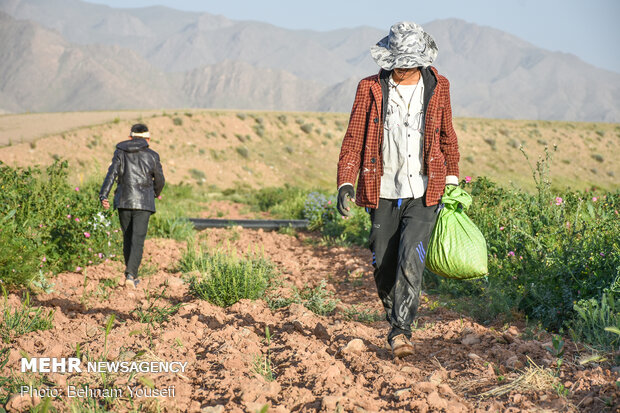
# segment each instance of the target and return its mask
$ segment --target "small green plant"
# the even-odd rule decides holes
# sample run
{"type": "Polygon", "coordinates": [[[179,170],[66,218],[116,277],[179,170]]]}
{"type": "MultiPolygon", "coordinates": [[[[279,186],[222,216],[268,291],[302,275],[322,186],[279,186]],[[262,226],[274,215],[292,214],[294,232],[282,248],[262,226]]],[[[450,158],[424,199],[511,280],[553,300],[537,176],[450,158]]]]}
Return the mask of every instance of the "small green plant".
{"type": "Polygon", "coordinates": [[[268,326],[265,326],[265,342],[267,346],[266,355],[259,354],[255,355],[252,366],[252,371],[257,374],[263,377],[266,381],[270,382],[275,380],[275,375],[271,358],[270,346],[271,342],[271,334],[268,326]]]}
{"type": "Polygon", "coordinates": [[[615,330],[620,330],[620,304],[612,291],[608,291],[601,296],[600,300],[593,298],[581,300],[573,305],[577,315],[570,324],[570,332],[574,340],[584,342],[592,346],[597,350],[610,351],[616,351],[620,346],[620,335],[614,333],[615,330]]]}
{"type": "Polygon", "coordinates": [[[236,148],[236,152],[243,158],[247,159],[249,156],[249,151],[247,147],[243,146],[240,146],[236,148]]]}
{"type": "Polygon", "coordinates": [[[154,263],[149,260],[150,261],[143,262],[140,267],[138,273],[138,277],[142,279],[148,278],[149,277],[157,273],[158,269],[158,266],[154,263]]]}
{"type": "Polygon", "coordinates": [[[344,309],[344,314],[348,319],[360,322],[367,323],[371,323],[382,320],[384,319],[384,315],[376,310],[372,310],[365,308],[359,308],[354,305],[344,309]]]}
{"type": "Polygon", "coordinates": [[[43,308],[30,306],[30,294],[26,292],[25,298],[20,308],[16,308],[12,311],[8,304],[8,295],[6,290],[3,286],[2,289],[4,298],[2,316],[2,322],[0,325],[0,336],[3,342],[8,344],[15,338],[24,334],[35,331],[52,329],[53,325],[53,320],[54,310],[50,310],[46,312],[43,308]]]}
{"type": "Polygon", "coordinates": [[[313,128],[313,124],[309,123],[305,123],[299,127],[301,128],[301,129],[304,133],[309,134],[312,132],[313,128]]]}
{"type": "Polygon", "coordinates": [[[546,350],[550,352],[556,359],[556,363],[557,371],[556,375],[558,375],[561,367],[563,363],[563,358],[565,349],[564,347],[565,343],[560,335],[554,335],[552,339],[552,347],[546,347],[546,350]]]}
{"type": "Polygon", "coordinates": [[[318,315],[328,315],[334,312],[339,300],[333,298],[334,296],[333,292],[327,290],[327,281],[323,279],[315,288],[304,288],[299,294],[302,304],[309,310],[318,315]]]}
{"type": "Polygon", "coordinates": [[[600,163],[604,162],[604,157],[600,154],[592,154],[592,158],[595,160],[600,163]]]}
{"type": "Polygon", "coordinates": [[[132,314],[135,315],[139,322],[148,324],[152,328],[161,327],[161,325],[169,320],[170,316],[174,315],[183,305],[182,303],[172,304],[164,302],[169,298],[166,295],[167,284],[159,293],[152,294],[149,290],[145,289],[146,306],[139,305],[136,309],[132,310],[132,314]]]}
{"type": "Polygon", "coordinates": [[[242,299],[256,299],[263,298],[268,287],[270,281],[275,275],[275,268],[273,264],[263,258],[248,254],[244,257],[239,257],[233,252],[227,254],[220,251],[211,253],[190,246],[183,255],[180,261],[180,270],[189,275],[189,290],[194,295],[221,307],[228,307],[242,299]]]}
{"type": "Polygon", "coordinates": [[[288,119],[287,115],[283,114],[281,114],[277,116],[277,118],[282,124],[287,125],[288,123],[288,119]]]}
{"type": "Polygon", "coordinates": [[[174,239],[180,241],[184,241],[194,236],[194,225],[186,218],[177,216],[173,217],[157,214],[152,217],[148,230],[149,237],[174,239]]]}
{"type": "Polygon", "coordinates": [[[244,120],[247,118],[247,114],[241,112],[236,114],[237,118],[238,118],[243,121],[244,120]]]}
{"type": "Polygon", "coordinates": [[[174,119],[173,117],[173,124],[176,126],[181,126],[183,123],[183,119],[179,117],[175,117],[174,119]]]}

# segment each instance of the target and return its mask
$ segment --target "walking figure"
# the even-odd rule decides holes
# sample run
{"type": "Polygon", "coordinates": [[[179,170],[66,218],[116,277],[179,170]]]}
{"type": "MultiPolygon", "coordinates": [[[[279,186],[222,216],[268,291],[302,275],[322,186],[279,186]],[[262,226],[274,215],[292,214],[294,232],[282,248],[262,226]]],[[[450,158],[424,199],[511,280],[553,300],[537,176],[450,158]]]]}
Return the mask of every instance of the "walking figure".
{"type": "Polygon", "coordinates": [[[123,234],[123,249],[125,265],[125,284],[135,289],[138,284],[138,270],[142,259],[144,243],[147,232],[150,215],[155,213],[155,198],[159,196],[164,186],[165,182],[159,155],[149,148],[150,134],[146,125],[142,124],[134,124],[131,129],[129,139],[118,143],[110,166],[100,191],[100,200],[105,210],[111,206],[107,198],[115,180],[118,184],[114,196],[114,208],[118,209],[120,222],[123,234]]]}
{"type": "Polygon", "coordinates": [[[364,78],[359,83],[350,116],[349,124],[342,143],[338,166],[338,211],[344,216],[350,215],[349,198],[369,212],[372,224],[369,237],[370,248],[373,255],[374,279],[391,328],[387,338],[395,357],[403,357],[413,354],[414,350],[411,340],[411,326],[418,309],[424,263],[430,236],[438,215],[440,199],[447,184],[458,185],[459,157],[457,137],[453,127],[448,80],[431,65],[437,55],[438,49],[433,38],[418,25],[409,21],[393,24],[388,35],[371,48],[371,56],[381,68],[378,74],[364,78]],[[357,177],[357,193],[353,188],[357,177]]]}

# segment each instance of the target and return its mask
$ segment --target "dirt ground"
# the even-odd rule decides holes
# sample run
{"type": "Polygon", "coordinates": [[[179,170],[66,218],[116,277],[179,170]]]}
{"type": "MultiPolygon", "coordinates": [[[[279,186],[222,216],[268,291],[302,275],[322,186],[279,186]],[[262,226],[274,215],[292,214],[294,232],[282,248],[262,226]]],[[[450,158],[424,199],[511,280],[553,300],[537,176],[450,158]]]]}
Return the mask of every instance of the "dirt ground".
{"type": "MultiPolygon", "coordinates": [[[[83,273],[63,273],[54,278],[54,292],[35,296],[33,303],[54,310],[54,329],[26,334],[10,343],[9,362],[0,375],[7,376],[10,369],[19,376],[20,357],[75,357],[77,343],[83,358],[97,359],[104,354],[108,361],[179,361],[188,363],[183,373],[149,373],[130,378],[128,374],[112,374],[108,379],[120,388],[129,383],[151,383],[155,389],[174,389],[174,397],[134,398],[133,407],[149,411],[190,412],[257,412],[266,404],[271,412],[345,412],[590,412],[619,411],[620,390],[617,386],[618,372],[612,372],[607,364],[578,364],[589,352],[565,337],[565,352],[558,379],[554,375],[557,359],[545,348],[551,346],[551,336],[543,332],[531,337],[521,324],[487,327],[440,306],[432,296],[424,295],[413,337],[416,354],[396,361],[385,344],[389,325],[384,321],[361,322],[348,319],[342,311],[356,304],[358,310],[381,311],[372,276],[369,252],[364,248],[324,247],[316,234],[301,232],[294,235],[237,228],[204,230],[197,237],[209,247],[261,252],[276,264],[283,281],[282,294],[327,280],[327,287],[340,302],[333,315],[319,317],[298,303],[272,311],[264,301],[243,300],[225,309],[191,296],[176,265],[186,245],[172,240],[152,239],[146,242],[143,268],[149,269],[138,290],[120,286],[104,289],[105,280],[121,277],[122,269],[120,262],[109,262],[86,268],[83,273]],[[184,303],[180,310],[159,328],[147,333],[146,324],[139,323],[134,310],[165,289],[165,296],[158,305],[184,303]],[[272,367],[273,381],[256,372],[267,359],[272,367]],[[106,342],[104,328],[110,314],[117,316],[106,342]],[[506,384],[513,387],[499,395],[506,384]]],[[[63,390],[67,385],[88,382],[93,389],[102,385],[102,376],[88,373],[47,374],[52,386],[63,390]]],[[[6,406],[8,411],[20,411],[37,401],[37,397],[15,395],[6,406]]],[[[61,395],[53,404],[63,411],[74,400],[61,395]]],[[[128,411],[130,402],[125,391],[115,411],[128,411]]],[[[19,297],[11,293],[8,304],[18,305],[19,297]]]]}

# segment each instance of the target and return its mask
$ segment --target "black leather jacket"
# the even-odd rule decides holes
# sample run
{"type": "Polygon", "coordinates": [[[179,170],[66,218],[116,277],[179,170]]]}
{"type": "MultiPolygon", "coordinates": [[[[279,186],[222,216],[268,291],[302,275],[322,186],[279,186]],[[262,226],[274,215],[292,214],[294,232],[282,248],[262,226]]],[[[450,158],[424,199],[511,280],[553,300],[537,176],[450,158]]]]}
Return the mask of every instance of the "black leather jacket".
{"type": "Polygon", "coordinates": [[[165,181],[159,156],[156,152],[150,149],[148,143],[145,139],[134,139],[118,143],[110,166],[100,191],[100,199],[106,199],[115,181],[119,181],[114,196],[114,208],[146,210],[155,213],[155,198],[159,196],[164,186],[165,181]]]}

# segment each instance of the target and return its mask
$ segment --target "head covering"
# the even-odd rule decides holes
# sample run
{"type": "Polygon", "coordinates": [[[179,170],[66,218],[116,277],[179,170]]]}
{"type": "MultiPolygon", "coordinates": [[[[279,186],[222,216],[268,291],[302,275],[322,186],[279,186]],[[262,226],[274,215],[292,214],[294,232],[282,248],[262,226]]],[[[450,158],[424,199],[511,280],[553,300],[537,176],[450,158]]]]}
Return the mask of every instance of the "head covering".
{"type": "Polygon", "coordinates": [[[133,138],[150,138],[150,134],[146,125],[142,124],[134,124],[131,129],[130,136],[133,138]]]}
{"type": "Polygon", "coordinates": [[[410,22],[400,22],[393,25],[390,29],[389,35],[380,40],[376,45],[370,48],[371,55],[377,64],[382,68],[386,70],[391,70],[395,68],[403,68],[426,67],[430,66],[437,56],[438,50],[437,46],[433,38],[427,33],[418,24],[410,22]]]}

